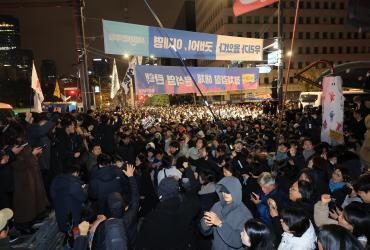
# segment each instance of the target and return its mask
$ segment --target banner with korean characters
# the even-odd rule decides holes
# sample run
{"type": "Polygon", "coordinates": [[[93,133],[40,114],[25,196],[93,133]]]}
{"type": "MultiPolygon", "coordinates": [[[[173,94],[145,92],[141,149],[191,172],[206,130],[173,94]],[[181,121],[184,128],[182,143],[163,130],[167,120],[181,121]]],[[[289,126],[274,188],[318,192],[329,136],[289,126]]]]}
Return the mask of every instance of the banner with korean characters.
{"type": "Polygon", "coordinates": [[[323,79],[322,108],[322,119],[321,140],[335,146],[336,145],[344,143],[343,134],[344,104],[344,99],[342,87],[343,81],[340,76],[330,76],[323,79]]]}
{"type": "Polygon", "coordinates": [[[248,38],[228,36],[186,31],[170,29],[163,29],[156,27],[103,20],[104,45],[106,54],[145,56],[151,56],[169,58],[178,58],[179,54],[182,58],[189,59],[218,60],[245,61],[263,61],[263,39],[248,38]]]}
{"type": "MultiPolygon", "coordinates": [[[[197,93],[197,90],[193,83],[191,78],[183,67],[169,66],[158,66],[136,65],[135,72],[135,81],[136,95],[172,94],[197,93]]],[[[188,67],[191,73],[202,92],[207,93],[225,91],[245,90],[252,89],[257,89],[259,85],[259,72],[258,68],[218,68],[196,67],[188,67]]]]}

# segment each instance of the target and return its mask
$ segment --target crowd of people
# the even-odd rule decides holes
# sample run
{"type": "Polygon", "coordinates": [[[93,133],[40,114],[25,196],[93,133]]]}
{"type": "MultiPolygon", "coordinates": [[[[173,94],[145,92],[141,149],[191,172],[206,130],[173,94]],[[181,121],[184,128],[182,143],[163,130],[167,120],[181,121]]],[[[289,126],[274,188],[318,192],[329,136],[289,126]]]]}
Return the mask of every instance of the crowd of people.
{"type": "Polygon", "coordinates": [[[162,107],[118,108],[114,111],[77,113],[31,113],[0,121],[0,249],[12,249],[12,240],[18,234],[27,235],[35,232],[35,225],[54,212],[60,232],[65,234],[64,249],[171,250],[197,249],[202,250],[260,249],[299,250],[370,249],[370,100],[345,109],[344,127],[345,143],[334,147],[320,140],[321,109],[288,109],[279,117],[268,105],[254,104],[216,105],[212,107],[216,120],[206,107],[193,105],[162,107]]]}

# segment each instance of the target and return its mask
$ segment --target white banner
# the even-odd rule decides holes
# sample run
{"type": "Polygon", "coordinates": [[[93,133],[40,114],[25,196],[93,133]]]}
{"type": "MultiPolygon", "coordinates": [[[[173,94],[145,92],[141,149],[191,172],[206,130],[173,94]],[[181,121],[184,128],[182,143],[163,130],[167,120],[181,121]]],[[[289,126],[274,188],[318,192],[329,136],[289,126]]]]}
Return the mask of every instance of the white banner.
{"type": "Polygon", "coordinates": [[[342,87],[343,82],[341,76],[331,76],[323,78],[322,110],[322,120],[321,141],[326,142],[332,145],[336,145],[344,142],[341,138],[343,135],[343,127],[344,105],[344,98],[343,94],[342,87]]]}

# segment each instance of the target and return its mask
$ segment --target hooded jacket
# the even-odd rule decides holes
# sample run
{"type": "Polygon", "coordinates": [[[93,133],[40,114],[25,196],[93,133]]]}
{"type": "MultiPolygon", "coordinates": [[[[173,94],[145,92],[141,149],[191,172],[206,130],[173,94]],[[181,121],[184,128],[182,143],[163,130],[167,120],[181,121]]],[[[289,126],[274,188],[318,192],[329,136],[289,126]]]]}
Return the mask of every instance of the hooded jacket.
{"type": "Polygon", "coordinates": [[[240,234],[244,227],[244,225],[248,220],[253,218],[252,214],[242,202],[242,188],[239,180],[234,177],[225,177],[216,185],[216,192],[218,193],[220,201],[213,205],[211,211],[217,214],[217,215],[222,222],[221,226],[215,227],[217,226],[208,227],[205,223],[203,218],[201,221],[201,230],[204,235],[213,235],[212,249],[215,250],[243,249],[240,234]],[[230,204],[226,204],[220,191],[224,186],[230,193],[233,199],[230,204]]]}
{"type": "Polygon", "coordinates": [[[62,232],[66,232],[69,229],[67,224],[70,213],[73,220],[74,226],[78,225],[81,220],[81,215],[83,207],[83,204],[87,198],[87,195],[84,191],[82,187],[83,183],[78,177],[68,174],[64,174],[56,177],[53,181],[50,189],[50,193],[52,198],[58,224],[59,228],[62,232]]]}

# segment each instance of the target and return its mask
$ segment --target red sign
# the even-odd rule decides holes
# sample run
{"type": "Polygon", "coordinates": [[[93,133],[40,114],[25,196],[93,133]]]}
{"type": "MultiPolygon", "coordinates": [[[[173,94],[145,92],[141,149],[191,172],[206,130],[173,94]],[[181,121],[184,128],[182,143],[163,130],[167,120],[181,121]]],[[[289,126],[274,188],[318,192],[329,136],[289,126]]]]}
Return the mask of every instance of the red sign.
{"type": "Polygon", "coordinates": [[[235,17],[236,16],[238,16],[248,12],[250,12],[257,9],[262,8],[266,6],[274,3],[280,0],[235,0],[234,3],[233,9],[235,17]]]}

